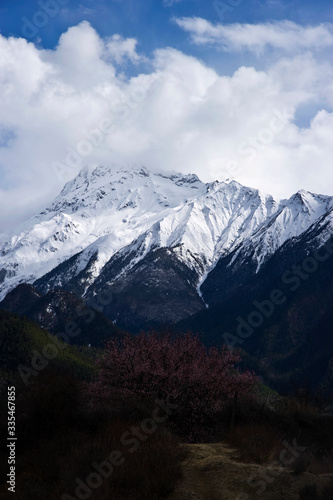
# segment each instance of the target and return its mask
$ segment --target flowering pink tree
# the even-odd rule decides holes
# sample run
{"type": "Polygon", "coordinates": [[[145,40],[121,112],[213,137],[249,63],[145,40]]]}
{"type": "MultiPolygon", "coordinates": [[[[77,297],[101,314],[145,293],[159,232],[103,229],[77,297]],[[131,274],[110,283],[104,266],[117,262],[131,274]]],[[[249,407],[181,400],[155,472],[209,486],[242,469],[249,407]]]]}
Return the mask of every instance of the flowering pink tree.
{"type": "MultiPolygon", "coordinates": [[[[242,373],[235,366],[240,360],[240,355],[230,352],[226,347],[206,349],[198,337],[189,333],[179,336],[174,336],[169,333],[162,335],[153,332],[148,334],[144,333],[137,336],[126,335],[121,339],[112,339],[106,346],[104,354],[98,361],[99,367],[98,378],[88,386],[88,395],[94,408],[111,404],[116,400],[129,398],[153,400],[167,396],[179,406],[178,415],[186,425],[202,425],[222,411],[223,407],[227,401],[233,398],[236,390],[239,398],[251,397],[259,379],[249,371],[242,373]]],[[[173,415],[172,421],[176,421],[173,415]]]]}

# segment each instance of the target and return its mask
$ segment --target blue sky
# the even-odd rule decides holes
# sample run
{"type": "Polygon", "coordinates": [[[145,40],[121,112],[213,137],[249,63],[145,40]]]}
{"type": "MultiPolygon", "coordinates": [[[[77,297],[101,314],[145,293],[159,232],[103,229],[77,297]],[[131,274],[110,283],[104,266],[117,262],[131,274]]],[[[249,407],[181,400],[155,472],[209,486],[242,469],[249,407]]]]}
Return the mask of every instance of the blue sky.
{"type": "Polygon", "coordinates": [[[333,195],[333,154],[331,137],[333,133],[333,8],[330,0],[229,0],[221,1],[189,0],[38,0],[1,0],[0,9],[0,233],[44,207],[77,172],[84,164],[107,163],[143,163],[149,168],[173,169],[197,174],[204,180],[233,178],[279,197],[287,197],[300,188],[333,195]],[[114,128],[87,156],[78,152],[84,140],[99,128],[106,118],[113,120],[114,128]],[[65,165],[60,176],[57,170],[60,165],[65,165]]]}
{"type": "MultiPolygon", "coordinates": [[[[184,34],[170,21],[172,17],[193,16],[202,17],[214,23],[221,21],[217,11],[221,12],[222,4],[226,5],[224,17],[224,23],[256,23],[271,20],[288,19],[300,24],[317,24],[323,22],[333,22],[333,9],[331,0],[242,0],[235,0],[218,2],[202,0],[180,0],[167,7],[162,0],[70,0],[64,6],[59,6],[60,12],[45,25],[37,30],[41,45],[45,48],[55,48],[60,35],[69,27],[77,24],[83,20],[89,21],[102,37],[116,32],[125,37],[134,37],[139,40],[143,51],[148,52],[157,48],[169,45],[193,53],[201,54],[201,51],[193,49],[184,34]],[[215,4],[219,5],[219,9],[215,9],[215,4]],[[233,3],[239,5],[232,8],[233,3]]],[[[39,2],[23,0],[2,0],[1,4],[0,31],[4,36],[23,36],[24,17],[33,22],[33,17],[40,8],[39,2]]],[[[43,0],[46,5],[48,0],[43,0]]]]}

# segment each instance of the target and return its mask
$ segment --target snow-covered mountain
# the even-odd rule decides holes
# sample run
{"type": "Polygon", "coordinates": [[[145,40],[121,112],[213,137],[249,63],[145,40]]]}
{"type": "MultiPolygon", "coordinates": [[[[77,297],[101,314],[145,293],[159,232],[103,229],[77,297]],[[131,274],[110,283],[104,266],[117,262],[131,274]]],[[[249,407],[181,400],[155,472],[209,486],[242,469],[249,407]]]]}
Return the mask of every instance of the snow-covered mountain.
{"type": "MultiPolygon", "coordinates": [[[[185,175],[174,172],[162,173],[150,172],[145,167],[121,168],[100,166],[94,169],[84,168],[72,181],[68,182],[51,205],[13,232],[0,238],[0,300],[20,283],[34,283],[44,292],[57,288],[67,289],[90,300],[102,289],[109,288],[120,297],[134,288],[151,289],[167,285],[163,293],[170,296],[173,287],[178,288],[170,307],[171,318],[174,311],[173,305],[182,289],[184,295],[191,296],[191,305],[182,305],[184,314],[190,314],[207,306],[201,296],[200,287],[220,260],[232,255],[229,265],[239,266],[250,254],[257,273],[261,267],[286,241],[301,235],[314,225],[325,219],[325,229],[321,235],[322,242],[330,237],[331,231],[326,228],[332,225],[333,198],[300,191],[287,200],[278,200],[255,189],[245,187],[234,181],[206,183],[201,182],[196,175],[185,175]]],[[[108,313],[112,320],[119,316],[119,307],[108,313]]],[[[132,297],[127,306],[132,312],[135,308],[132,297]]],[[[148,315],[155,316],[150,302],[148,315]]]]}

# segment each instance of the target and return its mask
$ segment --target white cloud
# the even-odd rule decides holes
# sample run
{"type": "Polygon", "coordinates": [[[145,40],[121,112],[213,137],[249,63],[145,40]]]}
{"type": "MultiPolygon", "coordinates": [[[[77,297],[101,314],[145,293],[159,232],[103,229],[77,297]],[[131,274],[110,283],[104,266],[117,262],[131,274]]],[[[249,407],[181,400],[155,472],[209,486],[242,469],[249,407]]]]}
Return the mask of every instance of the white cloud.
{"type": "Polygon", "coordinates": [[[137,40],[133,38],[129,38],[125,39],[119,34],[115,34],[110,38],[106,44],[107,54],[110,56],[111,60],[118,64],[120,64],[127,59],[133,63],[143,62],[146,59],[142,56],[141,56],[136,52],[137,40]]]}
{"type": "Polygon", "coordinates": [[[273,48],[289,52],[296,52],[300,50],[311,50],[327,48],[333,46],[333,25],[328,23],[315,26],[302,26],[288,20],[269,22],[261,24],[214,24],[204,19],[197,17],[183,17],[173,19],[178,26],[190,34],[193,42],[199,45],[210,44],[216,45],[227,51],[240,51],[246,49],[254,52],[259,53],[268,48],[273,48]]]}
{"type": "Polygon", "coordinates": [[[172,48],[164,48],[156,51],[149,63],[151,71],[127,78],[123,72],[122,63],[137,65],[145,57],[136,54],[136,41],[116,36],[103,40],[88,23],[82,23],[63,34],[55,50],[42,50],[22,39],[0,37],[0,87],[1,109],[0,132],[0,233],[46,204],[60,191],[64,182],[75,175],[84,164],[143,163],[149,168],[194,172],[207,181],[227,175],[235,176],[239,181],[283,197],[288,196],[300,188],[333,195],[333,131],[332,96],[333,68],[329,62],[318,61],[309,51],[280,59],[260,71],[252,67],[241,67],[230,76],[220,74],[200,60],[172,48]],[[297,126],[294,119],[296,112],[306,106],[317,108],[307,129],[297,126]],[[62,181],[55,173],[55,165],[64,165],[62,181]]]}

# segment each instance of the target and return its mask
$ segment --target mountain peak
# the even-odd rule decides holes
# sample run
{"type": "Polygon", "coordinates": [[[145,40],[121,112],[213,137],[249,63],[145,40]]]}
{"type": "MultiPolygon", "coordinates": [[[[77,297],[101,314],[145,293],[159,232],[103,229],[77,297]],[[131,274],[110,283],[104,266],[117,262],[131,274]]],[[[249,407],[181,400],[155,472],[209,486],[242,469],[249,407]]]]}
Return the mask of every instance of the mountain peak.
{"type": "Polygon", "coordinates": [[[299,210],[310,215],[316,216],[320,213],[322,215],[327,211],[332,203],[332,197],[312,193],[303,189],[301,189],[290,198],[287,202],[287,206],[292,207],[297,211],[299,210]]]}
{"type": "Polygon", "coordinates": [[[148,169],[142,164],[120,167],[111,163],[111,166],[97,165],[83,168],[64,188],[50,206],[26,223],[23,230],[0,240],[0,296],[21,283],[31,283],[69,259],[78,256],[72,272],[76,275],[91,265],[87,286],[97,278],[106,264],[113,256],[133,252],[133,263],[137,262],[155,248],[172,248],[180,260],[202,279],[212,268],[221,256],[235,251],[243,246],[256,244],[259,254],[255,256],[260,264],[269,253],[280,247],[287,239],[300,234],[327,211],[332,204],[332,198],[315,195],[301,190],[288,200],[280,201],[253,188],[245,187],[236,181],[203,183],[196,174],[186,174],[173,171],[163,172],[148,169]]]}

